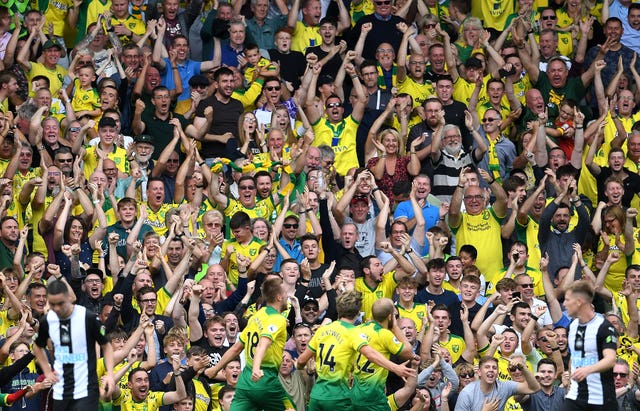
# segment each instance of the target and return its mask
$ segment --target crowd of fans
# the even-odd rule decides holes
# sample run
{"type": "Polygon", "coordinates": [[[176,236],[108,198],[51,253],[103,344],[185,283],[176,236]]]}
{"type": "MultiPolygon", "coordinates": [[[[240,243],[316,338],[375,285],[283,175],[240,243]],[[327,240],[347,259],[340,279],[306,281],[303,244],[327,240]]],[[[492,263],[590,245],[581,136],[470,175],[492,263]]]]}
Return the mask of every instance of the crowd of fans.
{"type": "Polygon", "coordinates": [[[640,293],[640,175],[640,115],[635,109],[640,100],[640,5],[629,0],[290,0],[205,1],[151,0],[67,0],[0,2],[0,352],[0,404],[11,410],[84,409],[87,403],[63,403],[92,396],[92,375],[99,377],[101,410],[351,410],[640,410],[638,313],[640,293]],[[99,318],[86,323],[88,357],[78,354],[78,327],[67,304],[82,306],[99,318]],[[87,376],[76,367],[89,363],[87,376]]]}

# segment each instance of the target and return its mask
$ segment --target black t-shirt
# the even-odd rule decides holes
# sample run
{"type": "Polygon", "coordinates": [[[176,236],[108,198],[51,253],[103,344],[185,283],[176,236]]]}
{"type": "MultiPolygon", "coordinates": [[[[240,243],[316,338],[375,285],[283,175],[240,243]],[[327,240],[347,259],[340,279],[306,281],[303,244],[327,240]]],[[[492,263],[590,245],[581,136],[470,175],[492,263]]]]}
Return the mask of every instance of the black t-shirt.
{"type": "Polygon", "coordinates": [[[269,49],[269,54],[271,61],[278,63],[280,67],[280,76],[286,81],[291,82],[296,90],[300,85],[300,80],[306,69],[306,61],[305,57],[302,53],[295,51],[291,51],[286,54],[280,52],[276,49],[269,49]]]}
{"type": "MultiPolygon", "coordinates": [[[[228,103],[224,103],[218,100],[215,94],[200,102],[196,110],[196,117],[205,117],[204,112],[207,107],[213,107],[213,120],[208,131],[209,134],[223,135],[228,132],[232,133],[237,139],[238,127],[238,118],[244,112],[244,108],[241,102],[231,97],[228,103]]],[[[204,142],[202,145],[202,157],[207,158],[224,157],[226,153],[226,144],[219,142],[204,142]]]]}
{"type": "Polygon", "coordinates": [[[230,348],[224,346],[218,347],[214,347],[210,345],[208,339],[204,335],[195,345],[199,346],[205,349],[210,357],[210,365],[215,366],[226,352],[230,348]]]}
{"type": "MultiPolygon", "coordinates": [[[[323,66],[321,71],[321,75],[329,75],[335,78],[342,64],[342,59],[340,54],[336,54],[323,66]]],[[[306,48],[305,55],[312,53],[317,56],[319,61],[326,57],[329,53],[323,50],[322,50],[321,46],[315,46],[306,48]]]]}
{"type": "Polygon", "coordinates": [[[461,133],[464,150],[471,153],[474,145],[474,141],[465,124],[465,111],[467,107],[464,103],[454,100],[452,104],[444,106],[445,118],[446,124],[451,124],[459,126],[461,133]]]}
{"type": "MultiPolygon", "coordinates": [[[[640,193],[640,175],[637,174],[630,171],[625,168],[624,171],[629,175],[622,181],[624,189],[624,193],[621,202],[624,207],[627,208],[631,206],[631,202],[635,195],[640,193]]],[[[613,173],[612,169],[607,166],[603,166],[599,175],[595,176],[597,184],[598,202],[603,201],[604,203],[608,201],[604,193],[605,191],[605,182],[613,173]]]]}

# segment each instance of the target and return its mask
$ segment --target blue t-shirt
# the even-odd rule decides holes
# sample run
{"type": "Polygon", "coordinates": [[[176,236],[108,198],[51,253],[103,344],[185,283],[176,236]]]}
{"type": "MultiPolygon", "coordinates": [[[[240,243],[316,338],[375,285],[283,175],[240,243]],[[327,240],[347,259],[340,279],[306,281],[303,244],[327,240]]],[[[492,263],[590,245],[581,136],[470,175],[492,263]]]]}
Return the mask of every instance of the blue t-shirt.
{"type": "MultiPolygon", "coordinates": [[[[191,92],[189,82],[190,78],[201,73],[200,68],[201,62],[199,62],[188,59],[182,64],[177,64],[178,71],[182,81],[183,92],[177,97],[177,101],[181,101],[191,98],[191,92]]],[[[162,80],[162,84],[171,90],[175,89],[174,73],[171,67],[171,63],[169,58],[164,58],[165,65],[165,70],[161,72],[162,80]]]]}
{"type": "MultiPolygon", "coordinates": [[[[425,231],[438,224],[440,216],[439,215],[439,207],[432,204],[427,201],[422,208],[422,211],[425,222],[425,231]]],[[[410,199],[405,201],[399,203],[394,213],[394,220],[401,218],[411,219],[415,217],[410,199]]],[[[422,255],[425,256],[429,254],[429,245],[426,240],[422,255]]]]}

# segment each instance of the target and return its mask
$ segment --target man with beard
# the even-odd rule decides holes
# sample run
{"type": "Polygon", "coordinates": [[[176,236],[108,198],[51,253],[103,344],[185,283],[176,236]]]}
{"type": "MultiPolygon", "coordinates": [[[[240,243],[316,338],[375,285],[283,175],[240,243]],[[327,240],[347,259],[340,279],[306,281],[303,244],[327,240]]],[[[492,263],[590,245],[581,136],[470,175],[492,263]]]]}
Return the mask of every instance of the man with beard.
{"type": "Polygon", "coordinates": [[[218,363],[205,371],[205,375],[210,378],[215,378],[217,373],[244,350],[246,365],[238,381],[234,403],[240,409],[291,409],[295,408],[278,379],[278,373],[282,360],[287,334],[287,320],[282,314],[287,307],[288,293],[281,278],[273,277],[263,281],[261,289],[266,305],[251,317],[240,338],[224,355],[218,363]]]}
{"type": "Polygon", "coordinates": [[[617,203],[619,199],[624,208],[630,207],[635,195],[640,195],[640,176],[636,173],[631,172],[624,167],[625,161],[625,156],[624,151],[620,148],[612,148],[608,156],[608,166],[600,166],[594,162],[594,157],[597,146],[598,136],[596,136],[596,140],[592,143],[585,159],[585,164],[596,179],[598,196],[598,202],[607,202],[608,200],[605,195],[606,191],[605,182],[613,177],[622,182],[623,186],[622,198],[613,198],[610,200],[617,203]]]}
{"type": "MultiPolygon", "coordinates": [[[[362,292],[363,304],[362,302],[363,321],[367,321],[373,318],[373,313],[372,308],[377,300],[381,298],[391,298],[393,295],[398,282],[402,278],[411,274],[406,272],[405,270],[397,271],[384,272],[384,267],[380,260],[374,256],[368,256],[361,260],[360,271],[363,273],[363,277],[357,278],[355,284],[355,290],[362,292]]],[[[404,258],[394,250],[390,250],[396,260],[404,258]]]]}
{"type": "MultiPolygon", "coordinates": [[[[443,202],[450,202],[459,182],[457,170],[463,169],[468,166],[476,165],[483,159],[487,149],[487,145],[484,139],[480,135],[474,122],[471,113],[465,110],[465,125],[475,141],[475,147],[469,153],[463,146],[463,140],[460,128],[452,124],[445,124],[446,116],[440,118],[438,127],[432,137],[432,145],[431,158],[433,166],[433,195],[443,202]]],[[[438,88],[441,84],[447,80],[439,80],[438,88]]]]}
{"type": "Polygon", "coordinates": [[[478,411],[484,408],[500,410],[504,409],[505,405],[510,397],[516,394],[532,394],[539,390],[540,386],[533,375],[526,366],[519,364],[513,366],[521,369],[525,378],[525,382],[505,381],[500,381],[497,379],[498,373],[498,359],[490,356],[485,356],[480,359],[478,373],[479,379],[468,384],[459,394],[456,404],[456,410],[461,411],[478,411]]]}
{"type": "Polygon", "coordinates": [[[195,139],[203,141],[201,153],[203,158],[207,160],[225,155],[227,142],[231,139],[236,138],[238,131],[237,119],[243,113],[244,109],[241,102],[231,97],[234,90],[234,72],[230,69],[226,67],[221,67],[214,72],[214,85],[217,92],[208,98],[201,101],[196,110],[196,117],[194,118],[193,125],[196,129],[206,131],[206,134],[199,136],[195,139]],[[215,112],[214,120],[209,122],[208,117],[215,112]]]}
{"type": "MultiPolygon", "coordinates": [[[[550,358],[543,358],[538,362],[537,369],[536,378],[540,386],[540,391],[536,392],[525,397],[521,402],[523,409],[529,411],[557,411],[562,410],[566,389],[565,385],[555,386],[557,370],[555,363],[550,358]]],[[[567,382],[563,378],[563,385],[567,382]]],[[[614,376],[615,374],[615,366],[614,368],[614,376]]]]}
{"type": "MultiPolygon", "coordinates": [[[[158,302],[158,296],[153,287],[145,286],[136,291],[136,300],[140,308],[140,312],[145,314],[153,325],[155,330],[154,337],[156,344],[157,358],[160,358],[160,354],[163,350],[163,341],[168,332],[173,326],[173,320],[169,317],[162,315],[156,314],[158,302]]],[[[132,307],[131,293],[125,293],[121,314],[125,330],[130,331],[134,330],[140,322],[140,314],[132,307]]]]}
{"type": "Polygon", "coordinates": [[[432,168],[431,163],[426,159],[430,156],[432,149],[432,137],[441,120],[443,107],[442,102],[437,98],[427,98],[424,103],[425,119],[422,123],[418,124],[411,128],[408,136],[406,145],[409,147],[414,140],[426,134],[425,141],[416,147],[417,155],[422,165],[421,170],[421,174],[432,175],[432,168]]]}
{"type": "Polygon", "coordinates": [[[98,313],[101,311],[102,302],[104,298],[102,295],[102,290],[104,289],[104,285],[102,281],[103,272],[98,269],[88,269],[86,275],[82,282],[82,293],[78,296],[78,300],[77,304],[84,306],[93,312],[98,313]]]}
{"type": "Polygon", "coordinates": [[[0,268],[7,268],[13,266],[13,261],[17,248],[19,233],[20,233],[17,220],[13,217],[9,216],[4,216],[0,221],[0,268]]]}
{"type": "Polygon", "coordinates": [[[67,146],[63,146],[55,151],[54,155],[53,164],[60,169],[65,178],[73,177],[73,166],[74,156],[71,150],[67,146]]]}
{"type": "Polygon", "coordinates": [[[548,255],[549,259],[548,271],[553,281],[557,271],[560,267],[571,265],[571,259],[574,253],[571,245],[575,243],[582,244],[589,229],[589,214],[581,198],[576,192],[576,179],[570,178],[563,190],[544,210],[540,218],[538,237],[541,255],[548,255]],[[574,206],[578,221],[573,230],[569,231],[569,225],[571,218],[570,212],[574,206]],[[568,197],[571,205],[567,205],[563,200],[568,197]]]}
{"type": "Polygon", "coordinates": [[[467,152],[472,152],[474,145],[474,140],[466,126],[466,114],[467,108],[466,104],[456,100],[454,100],[453,95],[454,84],[452,78],[448,75],[440,75],[435,82],[435,93],[440,100],[443,106],[445,123],[458,126],[463,133],[462,136],[463,146],[467,152]]]}
{"type": "Polygon", "coordinates": [[[176,391],[164,392],[150,391],[149,376],[146,370],[139,368],[134,369],[129,373],[128,380],[128,389],[121,389],[117,385],[113,398],[113,404],[118,407],[128,404],[144,404],[144,409],[157,409],[165,405],[169,405],[178,402],[186,396],[186,389],[181,375],[180,368],[181,364],[178,358],[172,358],[171,363],[175,380],[176,391]]]}
{"type": "MultiPolygon", "coordinates": [[[[134,137],[134,150],[128,158],[127,158],[131,166],[133,162],[135,162],[140,172],[142,181],[140,185],[143,200],[147,200],[146,195],[148,180],[154,168],[154,161],[151,159],[155,150],[154,140],[153,136],[146,134],[142,134],[134,137]]],[[[136,182],[130,180],[131,185],[136,182]]]]}

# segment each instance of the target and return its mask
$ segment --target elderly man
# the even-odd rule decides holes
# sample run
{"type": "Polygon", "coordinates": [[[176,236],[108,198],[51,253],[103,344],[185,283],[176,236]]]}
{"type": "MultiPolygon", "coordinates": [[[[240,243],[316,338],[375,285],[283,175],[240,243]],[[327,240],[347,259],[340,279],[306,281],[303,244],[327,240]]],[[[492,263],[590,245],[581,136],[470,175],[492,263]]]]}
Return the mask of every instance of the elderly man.
{"type": "Polygon", "coordinates": [[[502,267],[502,258],[501,221],[506,216],[507,204],[507,195],[500,184],[484,170],[479,170],[482,177],[489,186],[496,199],[493,205],[487,209],[485,196],[482,189],[478,186],[471,186],[465,187],[467,177],[466,168],[460,171],[459,180],[453,195],[449,211],[449,225],[455,236],[457,244],[470,244],[483,252],[478,255],[476,265],[490,282],[492,275],[502,267]],[[460,212],[463,199],[466,212],[460,212]]]}
{"type": "Polygon", "coordinates": [[[465,125],[475,140],[476,146],[472,152],[467,152],[464,148],[462,142],[462,135],[459,127],[455,125],[449,124],[442,126],[444,118],[440,121],[440,126],[433,135],[431,157],[434,168],[433,175],[434,184],[433,189],[433,195],[443,202],[450,202],[458,182],[457,170],[479,163],[483,159],[487,149],[487,145],[484,139],[479,135],[477,125],[473,125],[473,118],[469,112],[465,110],[465,125]]]}

